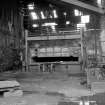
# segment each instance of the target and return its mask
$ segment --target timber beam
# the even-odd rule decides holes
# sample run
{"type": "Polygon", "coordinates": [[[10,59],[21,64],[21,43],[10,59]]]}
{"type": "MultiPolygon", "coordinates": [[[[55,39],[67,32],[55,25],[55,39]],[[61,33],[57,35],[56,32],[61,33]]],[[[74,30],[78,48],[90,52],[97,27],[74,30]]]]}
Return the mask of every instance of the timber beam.
{"type": "Polygon", "coordinates": [[[83,2],[76,0],[60,0],[66,3],[72,4],[86,9],[93,11],[98,13],[103,14],[105,13],[105,10],[101,8],[93,6],[83,2]]]}

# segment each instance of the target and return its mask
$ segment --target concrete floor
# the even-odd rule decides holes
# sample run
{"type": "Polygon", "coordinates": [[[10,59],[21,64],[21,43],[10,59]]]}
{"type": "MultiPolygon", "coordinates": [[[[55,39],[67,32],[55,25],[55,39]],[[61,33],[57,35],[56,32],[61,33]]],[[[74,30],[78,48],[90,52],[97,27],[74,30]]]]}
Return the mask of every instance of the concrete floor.
{"type": "MultiPolygon", "coordinates": [[[[88,89],[84,86],[80,84],[81,79],[80,78],[80,77],[69,76],[65,73],[56,72],[54,73],[34,73],[36,72],[24,73],[19,72],[17,73],[6,73],[1,75],[0,78],[6,78],[15,79],[20,82],[22,88],[24,92],[24,95],[21,97],[16,97],[0,98],[0,105],[59,105],[60,102],[70,102],[72,101],[77,103],[76,101],[80,101],[81,99],[81,97],[92,97],[97,93],[104,93],[105,91],[105,89],[102,90],[104,91],[97,90],[99,91],[90,90],[88,89]]],[[[69,105],[67,104],[61,104],[64,105],[69,105]]],[[[78,105],[80,104],[76,104],[78,105]]]]}

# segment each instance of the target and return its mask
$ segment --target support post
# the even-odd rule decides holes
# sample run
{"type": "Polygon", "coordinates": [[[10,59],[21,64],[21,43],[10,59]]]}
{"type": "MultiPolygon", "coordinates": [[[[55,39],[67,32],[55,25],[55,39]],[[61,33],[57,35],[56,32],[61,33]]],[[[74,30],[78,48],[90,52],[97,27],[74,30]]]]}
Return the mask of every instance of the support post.
{"type": "Polygon", "coordinates": [[[86,44],[86,40],[84,36],[84,28],[81,28],[80,32],[81,31],[80,35],[81,33],[81,52],[82,64],[82,71],[84,71],[87,66],[87,57],[86,44]]]}
{"type": "Polygon", "coordinates": [[[95,32],[95,58],[96,62],[95,60],[95,66],[97,66],[97,34],[95,32]]]}
{"type": "Polygon", "coordinates": [[[26,71],[28,71],[28,41],[27,43],[28,32],[29,31],[25,30],[25,61],[26,71]]]}

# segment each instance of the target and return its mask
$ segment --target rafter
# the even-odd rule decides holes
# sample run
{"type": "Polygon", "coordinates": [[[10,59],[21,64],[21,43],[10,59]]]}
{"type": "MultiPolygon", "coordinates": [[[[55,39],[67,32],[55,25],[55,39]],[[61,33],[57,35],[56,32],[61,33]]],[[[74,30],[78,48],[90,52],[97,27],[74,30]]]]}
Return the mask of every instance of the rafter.
{"type": "Polygon", "coordinates": [[[71,4],[84,8],[98,13],[103,14],[105,13],[105,11],[102,9],[101,8],[90,5],[77,0],[61,0],[61,1],[71,4]]]}

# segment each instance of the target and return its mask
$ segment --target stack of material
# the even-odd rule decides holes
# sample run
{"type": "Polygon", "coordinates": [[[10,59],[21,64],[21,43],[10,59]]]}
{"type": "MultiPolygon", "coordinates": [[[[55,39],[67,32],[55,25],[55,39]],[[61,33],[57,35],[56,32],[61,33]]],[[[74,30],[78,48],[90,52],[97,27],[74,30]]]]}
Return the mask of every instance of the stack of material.
{"type": "Polygon", "coordinates": [[[7,80],[3,81],[0,81],[0,94],[1,92],[4,97],[15,96],[22,96],[23,94],[23,92],[21,88],[19,83],[17,81],[13,80],[9,81],[11,80],[7,80]]]}

